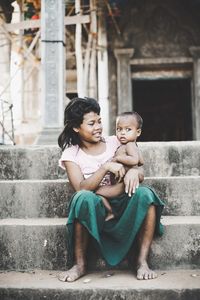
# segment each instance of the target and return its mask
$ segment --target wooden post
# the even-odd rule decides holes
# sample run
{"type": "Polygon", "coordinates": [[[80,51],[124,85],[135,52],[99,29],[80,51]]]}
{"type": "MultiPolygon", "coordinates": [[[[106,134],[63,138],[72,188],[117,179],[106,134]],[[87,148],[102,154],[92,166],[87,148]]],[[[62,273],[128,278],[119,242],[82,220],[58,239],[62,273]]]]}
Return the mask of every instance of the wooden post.
{"type": "Polygon", "coordinates": [[[84,83],[85,95],[88,96],[89,96],[88,86],[89,84],[89,76],[90,60],[91,53],[92,41],[92,35],[90,31],[88,35],[88,40],[86,50],[84,62],[84,83]]]}
{"type": "Polygon", "coordinates": [[[107,136],[109,133],[109,112],[108,91],[108,63],[107,42],[107,36],[105,20],[103,12],[103,8],[101,5],[101,7],[98,14],[98,63],[98,96],[99,102],[101,109],[101,114],[104,131],[104,132],[107,136]]]}
{"type": "MultiPolygon", "coordinates": [[[[85,95],[84,83],[83,68],[82,46],[82,26],[79,22],[77,25],[76,23],[76,27],[75,46],[76,60],[77,78],[77,92],[79,97],[84,97],[85,95]]],[[[75,10],[76,14],[81,14],[81,9],[80,0],[76,0],[75,3],[75,10]]]]}
{"type": "Polygon", "coordinates": [[[96,0],[90,0],[91,19],[91,24],[90,29],[92,36],[92,46],[90,62],[89,81],[89,96],[94,98],[97,99],[97,78],[96,69],[97,65],[96,60],[96,53],[97,35],[97,28],[96,5],[96,0]]]}

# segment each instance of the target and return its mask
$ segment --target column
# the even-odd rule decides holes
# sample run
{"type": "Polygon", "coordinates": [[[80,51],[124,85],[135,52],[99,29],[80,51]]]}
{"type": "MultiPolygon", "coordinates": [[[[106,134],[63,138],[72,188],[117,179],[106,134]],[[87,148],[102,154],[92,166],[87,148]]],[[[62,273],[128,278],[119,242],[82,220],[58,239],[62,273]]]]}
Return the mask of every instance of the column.
{"type": "Polygon", "coordinates": [[[117,60],[117,88],[118,108],[118,114],[119,114],[126,111],[132,111],[133,107],[132,100],[132,86],[131,79],[130,62],[130,58],[132,57],[134,53],[134,49],[115,49],[114,52],[115,56],[117,60]]]}
{"type": "Polygon", "coordinates": [[[200,47],[190,47],[189,50],[193,58],[193,90],[192,109],[193,129],[193,139],[196,140],[200,140],[200,47]]]}
{"type": "Polygon", "coordinates": [[[41,13],[41,54],[42,76],[42,112],[43,130],[38,140],[37,144],[57,144],[57,138],[63,126],[64,100],[64,73],[65,67],[64,50],[65,46],[64,39],[64,19],[65,11],[64,0],[42,0],[41,13]]]}

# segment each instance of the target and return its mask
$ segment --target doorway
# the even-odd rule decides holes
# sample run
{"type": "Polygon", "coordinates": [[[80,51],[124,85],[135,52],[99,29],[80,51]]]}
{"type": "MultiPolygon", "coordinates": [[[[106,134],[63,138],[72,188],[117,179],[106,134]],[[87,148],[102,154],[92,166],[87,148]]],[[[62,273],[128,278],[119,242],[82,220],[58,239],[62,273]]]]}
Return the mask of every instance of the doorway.
{"type": "Polygon", "coordinates": [[[148,80],[132,80],[133,102],[133,108],[142,116],[144,123],[141,138],[140,136],[140,141],[181,141],[192,140],[192,120],[191,97],[191,79],[188,78],[184,79],[170,79],[148,80]]]}

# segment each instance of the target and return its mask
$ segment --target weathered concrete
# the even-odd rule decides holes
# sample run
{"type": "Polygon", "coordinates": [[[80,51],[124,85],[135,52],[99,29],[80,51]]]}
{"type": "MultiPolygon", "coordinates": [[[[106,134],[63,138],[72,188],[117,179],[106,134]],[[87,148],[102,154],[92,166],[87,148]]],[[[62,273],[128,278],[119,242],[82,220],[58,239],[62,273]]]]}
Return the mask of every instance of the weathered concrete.
{"type": "MultiPolygon", "coordinates": [[[[41,146],[23,147],[0,146],[0,179],[56,179],[65,177],[65,173],[58,166],[58,162],[61,152],[56,146],[41,146]]],[[[188,142],[143,142],[138,144],[145,158],[145,176],[157,176],[161,177],[168,176],[189,176],[193,175],[198,176],[200,175],[200,141],[190,141],[188,142]]]]}
{"type": "Polygon", "coordinates": [[[200,111],[200,65],[200,47],[194,47],[194,46],[189,48],[190,52],[193,57],[193,82],[192,86],[193,88],[192,107],[193,130],[193,137],[195,140],[199,140],[200,138],[200,117],[199,119],[200,111]]]}
{"type": "MultiPolygon", "coordinates": [[[[0,220],[0,269],[15,269],[13,270],[39,268],[52,270],[59,269],[65,269],[66,263],[65,228],[66,219],[44,219],[41,218],[37,219],[6,219],[0,220]]],[[[159,269],[190,268],[196,268],[200,267],[200,217],[175,217],[163,217],[163,223],[165,226],[165,233],[163,237],[157,239],[153,242],[152,249],[150,256],[150,263],[154,268],[159,269]]],[[[89,268],[94,270],[99,269],[106,269],[105,263],[98,259],[91,259],[97,254],[90,253],[90,263],[89,268]]],[[[122,268],[125,268],[122,263],[122,268]]]]}
{"type": "Polygon", "coordinates": [[[125,111],[133,111],[132,94],[131,71],[130,64],[130,60],[134,53],[134,49],[123,49],[119,48],[114,50],[114,53],[117,60],[117,95],[118,100],[117,113],[119,114],[125,111]]]}
{"type": "Polygon", "coordinates": [[[34,268],[51,269],[62,269],[65,265],[66,258],[65,235],[65,227],[66,219],[8,219],[6,220],[0,220],[1,228],[0,233],[1,237],[0,246],[1,257],[0,261],[1,269],[30,269],[34,268]]]}
{"type": "Polygon", "coordinates": [[[146,184],[153,188],[159,196],[166,204],[163,213],[164,215],[183,216],[196,215],[200,215],[200,176],[187,176],[183,177],[177,176],[179,177],[158,177],[154,178],[150,177],[145,179],[143,184],[146,184]]]}
{"type": "Polygon", "coordinates": [[[61,153],[58,147],[52,146],[45,146],[23,147],[16,147],[0,146],[0,178],[3,179],[56,179],[64,174],[64,170],[62,173],[62,169],[58,167],[58,159],[61,153]]]}
{"type": "Polygon", "coordinates": [[[73,192],[70,184],[65,180],[59,179],[61,180],[28,180],[0,181],[0,188],[1,192],[0,199],[0,217],[3,218],[24,218],[31,217],[29,218],[44,217],[67,217],[67,205],[71,196],[73,192]]]}
{"type": "Polygon", "coordinates": [[[62,300],[66,299],[75,300],[79,299],[82,300],[96,299],[107,300],[133,300],[131,299],[142,300],[198,300],[200,292],[200,270],[158,271],[158,278],[153,280],[145,281],[138,281],[130,271],[115,271],[111,277],[107,277],[106,275],[112,272],[106,272],[90,273],[74,283],[66,283],[60,282],[57,278],[58,272],[35,270],[33,272],[25,273],[10,272],[0,274],[0,298],[6,300],[24,300],[29,299],[34,300],[51,299],[62,300]],[[87,284],[83,281],[87,279],[91,279],[87,284]]]}
{"type": "MultiPolygon", "coordinates": [[[[40,217],[66,217],[67,215],[66,209],[73,191],[69,183],[64,178],[59,180],[11,180],[13,181],[8,180],[0,181],[0,218],[25,218],[29,217],[33,218],[40,217]]],[[[154,188],[158,195],[165,201],[166,205],[163,214],[166,215],[196,215],[200,214],[200,176],[194,177],[171,177],[149,178],[145,179],[144,183],[154,188]]]]}
{"type": "Polygon", "coordinates": [[[38,144],[56,144],[58,133],[61,129],[63,125],[64,94],[65,86],[64,80],[65,58],[64,54],[65,48],[65,30],[64,23],[65,7],[64,0],[54,0],[49,2],[42,0],[41,7],[41,50],[42,78],[43,84],[41,85],[42,89],[42,118],[44,130],[38,140],[38,144]]]}
{"type": "Polygon", "coordinates": [[[193,142],[156,142],[138,143],[138,144],[142,151],[144,156],[145,164],[144,168],[145,172],[145,176],[155,176],[159,177],[168,176],[190,176],[194,175],[199,176],[200,174],[200,161],[199,157],[200,151],[200,142],[191,141],[193,142]]]}

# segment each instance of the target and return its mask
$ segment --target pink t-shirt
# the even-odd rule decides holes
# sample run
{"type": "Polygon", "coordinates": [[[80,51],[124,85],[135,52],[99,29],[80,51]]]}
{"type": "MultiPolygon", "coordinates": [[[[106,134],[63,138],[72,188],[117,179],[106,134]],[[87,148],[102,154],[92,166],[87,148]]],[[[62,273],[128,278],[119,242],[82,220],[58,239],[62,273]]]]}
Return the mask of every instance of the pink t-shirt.
{"type": "MultiPolygon", "coordinates": [[[[77,145],[73,145],[69,147],[64,150],[61,157],[59,161],[59,166],[64,169],[65,169],[63,162],[66,161],[70,161],[75,163],[79,166],[84,177],[84,178],[88,178],[90,176],[100,168],[105,162],[110,161],[113,157],[115,153],[115,152],[120,145],[120,143],[117,139],[116,136],[110,136],[105,138],[106,148],[105,152],[101,154],[97,155],[90,155],[86,153],[77,145]]],[[[110,185],[110,175],[106,174],[101,183],[101,185],[110,185]]]]}

